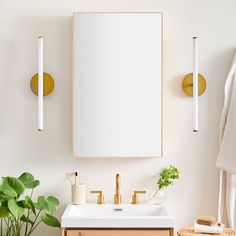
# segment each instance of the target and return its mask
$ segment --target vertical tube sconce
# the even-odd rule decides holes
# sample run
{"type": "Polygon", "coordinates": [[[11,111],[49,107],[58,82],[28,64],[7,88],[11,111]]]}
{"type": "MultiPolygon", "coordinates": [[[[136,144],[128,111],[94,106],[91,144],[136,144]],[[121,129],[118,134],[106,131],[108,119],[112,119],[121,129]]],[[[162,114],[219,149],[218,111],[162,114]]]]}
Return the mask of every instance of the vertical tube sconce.
{"type": "Polygon", "coordinates": [[[44,121],[43,117],[44,117],[43,107],[44,103],[44,99],[43,98],[48,95],[53,91],[54,87],[54,81],[52,77],[49,73],[44,72],[44,48],[43,44],[44,44],[42,35],[38,38],[38,73],[33,76],[30,82],[30,87],[33,93],[38,96],[38,131],[43,131],[44,127],[44,121]]]}
{"type": "Polygon", "coordinates": [[[193,132],[198,132],[198,39],[199,38],[195,37],[193,39],[193,90],[194,108],[194,123],[193,132]]]}
{"type": "Polygon", "coordinates": [[[182,88],[185,94],[189,96],[193,97],[193,104],[194,102],[193,109],[194,107],[193,112],[194,113],[193,118],[193,132],[198,132],[199,128],[198,119],[199,110],[198,103],[199,96],[203,94],[205,92],[206,88],[206,81],[204,77],[200,74],[199,75],[198,64],[198,37],[193,37],[193,73],[190,73],[186,75],[183,79],[182,84],[182,88]]]}
{"type": "Polygon", "coordinates": [[[39,131],[43,131],[43,90],[44,86],[43,75],[43,37],[40,36],[38,39],[38,129],[39,131]]]}

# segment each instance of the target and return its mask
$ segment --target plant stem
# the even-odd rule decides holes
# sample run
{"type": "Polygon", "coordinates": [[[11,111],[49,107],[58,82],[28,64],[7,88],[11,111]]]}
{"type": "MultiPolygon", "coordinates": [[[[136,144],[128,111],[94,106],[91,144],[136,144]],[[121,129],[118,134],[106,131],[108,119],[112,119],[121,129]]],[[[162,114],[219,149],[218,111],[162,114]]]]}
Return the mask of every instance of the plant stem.
{"type": "MultiPolygon", "coordinates": [[[[25,236],[27,235],[28,231],[28,222],[26,222],[25,232],[25,236]]],[[[30,209],[28,209],[27,215],[27,219],[29,219],[30,209]]],[[[31,200],[33,193],[33,189],[31,191],[30,198],[31,200]]]]}
{"type": "Polygon", "coordinates": [[[17,236],[20,236],[20,222],[19,221],[21,220],[16,220],[16,228],[17,236]]]}
{"type": "Polygon", "coordinates": [[[7,228],[8,228],[6,219],[4,217],[4,221],[7,227],[6,230],[6,234],[7,232],[7,228]]]}
{"type": "Polygon", "coordinates": [[[14,217],[13,220],[10,216],[10,235],[15,236],[14,233],[17,232],[16,229],[16,220],[14,217]]]}
{"type": "Polygon", "coordinates": [[[2,217],[1,220],[1,236],[3,235],[2,228],[2,217]]]}
{"type": "Polygon", "coordinates": [[[33,224],[32,224],[28,234],[24,235],[26,236],[30,235],[33,231],[35,229],[41,221],[40,219],[39,223],[38,222],[34,228],[34,226],[42,210],[43,209],[40,209],[36,216],[35,220],[34,220],[33,224]]]}
{"type": "MultiPolygon", "coordinates": [[[[27,235],[28,231],[28,222],[26,222],[25,232],[25,236],[27,235]]],[[[28,209],[27,214],[27,219],[29,219],[30,209],[28,209]]]]}
{"type": "Polygon", "coordinates": [[[37,227],[42,221],[41,219],[36,225],[32,228],[27,236],[29,236],[37,227]]]}
{"type": "Polygon", "coordinates": [[[20,230],[21,230],[24,224],[24,222],[22,221],[20,221],[20,230]]]}
{"type": "Polygon", "coordinates": [[[7,225],[6,236],[8,236],[10,231],[9,221],[9,217],[7,220],[4,218],[6,225],[7,225]]]}
{"type": "Polygon", "coordinates": [[[31,191],[30,198],[31,200],[33,193],[33,189],[31,191]]]}
{"type": "Polygon", "coordinates": [[[160,189],[159,187],[157,190],[151,198],[152,200],[154,198],[160,189]]]}

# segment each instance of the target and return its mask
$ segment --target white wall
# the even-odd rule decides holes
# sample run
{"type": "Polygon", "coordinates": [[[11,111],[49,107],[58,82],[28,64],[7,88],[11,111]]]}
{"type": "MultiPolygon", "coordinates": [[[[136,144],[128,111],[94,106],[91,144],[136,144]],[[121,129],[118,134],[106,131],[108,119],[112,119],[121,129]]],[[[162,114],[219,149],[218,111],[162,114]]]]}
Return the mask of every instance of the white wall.
{"type": "MultiPolygon", "coordinates": [[[[217,210],[218,170],[214,167],[218,148],[218,133],[219,119],[223,101],[223,86],[226,74],[233,56],[236,39],[236,30],[235,0],[164,0],[49,0],[19,0],[0,0],[0,125],[0,175],[18,175],[25,170],[31,172],[42,181],[37,194],[56,194],[62,202],[61,212],[70,200],[70,187],[63,174],[69,170],[79,170],[81,181],[87,184],[88,189],[103,189],[107,202],[112,200],[114,192],[114,180],[116,171],[122,174],[122,198],[130,200],[131,192],[137,189],[148,188],[155,184],[156,176],[160,169],[170,164],[178,166],[181,173],[181,179],[172,187],[167,190],[168,202],[177,219],[177,226],[191,225],[196,216],[200,214],[216,215],[217,210]],[[71,74],[72,54],[71,50],[72,38],[72,11],[164,11],[164,155],[163,159],[92,160],[83,160],[75,159],[72,155],[72,81],[71,74]],[[36,71],[36,51],[38,35],[43,35],[45,39],[45,48],[46,70],[54,76],[56,84],[55,93],[45,99],[45,131],[41,134],[37,132],[36,121],[36,108],[37,100],[30,90],[29,85],[30,78],[36,71]],[[207,92],[200,100],[200,131],[197,135],[192,132],[192,100],[184,96],[181,90],[181,78],[191,70],[192,62],[192,36],[198,35],[200,39],[200,69],[207,79],[208,85],[207,92]]],[[[42,226],[35,235],[59,235],[59,232],[42,226]]]]}

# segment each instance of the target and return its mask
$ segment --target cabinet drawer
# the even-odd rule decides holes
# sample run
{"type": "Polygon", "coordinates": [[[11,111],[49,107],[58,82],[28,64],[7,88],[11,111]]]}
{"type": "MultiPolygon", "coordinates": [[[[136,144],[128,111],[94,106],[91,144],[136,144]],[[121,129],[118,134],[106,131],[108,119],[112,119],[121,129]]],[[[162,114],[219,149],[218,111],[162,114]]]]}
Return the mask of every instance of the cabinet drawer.
{"type": "Polygon", "coordinates": [[[168,236],[170,235],[170,231],[165,229],[166,230],[144,230],[140,229],[142,230],[67,230],[67,236],[168,236]]]}

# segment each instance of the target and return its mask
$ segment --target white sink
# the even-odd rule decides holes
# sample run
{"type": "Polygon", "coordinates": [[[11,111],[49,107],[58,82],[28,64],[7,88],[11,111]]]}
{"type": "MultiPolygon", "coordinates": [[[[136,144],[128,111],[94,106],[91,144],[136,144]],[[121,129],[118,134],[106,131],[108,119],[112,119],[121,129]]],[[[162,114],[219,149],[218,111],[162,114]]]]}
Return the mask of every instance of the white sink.
{"type": "Polygon", "coordinates": [[[175,218],[169,214],[165,206],[163,205],[135,205],[123,204],[119,205],[107,204],[101,205],[89,204],[84,205],[68,205],[62,217],[61,222],[62,227],[69,228],[71,227],[76,228],[174,228],[175,224],[175,218]]]}

